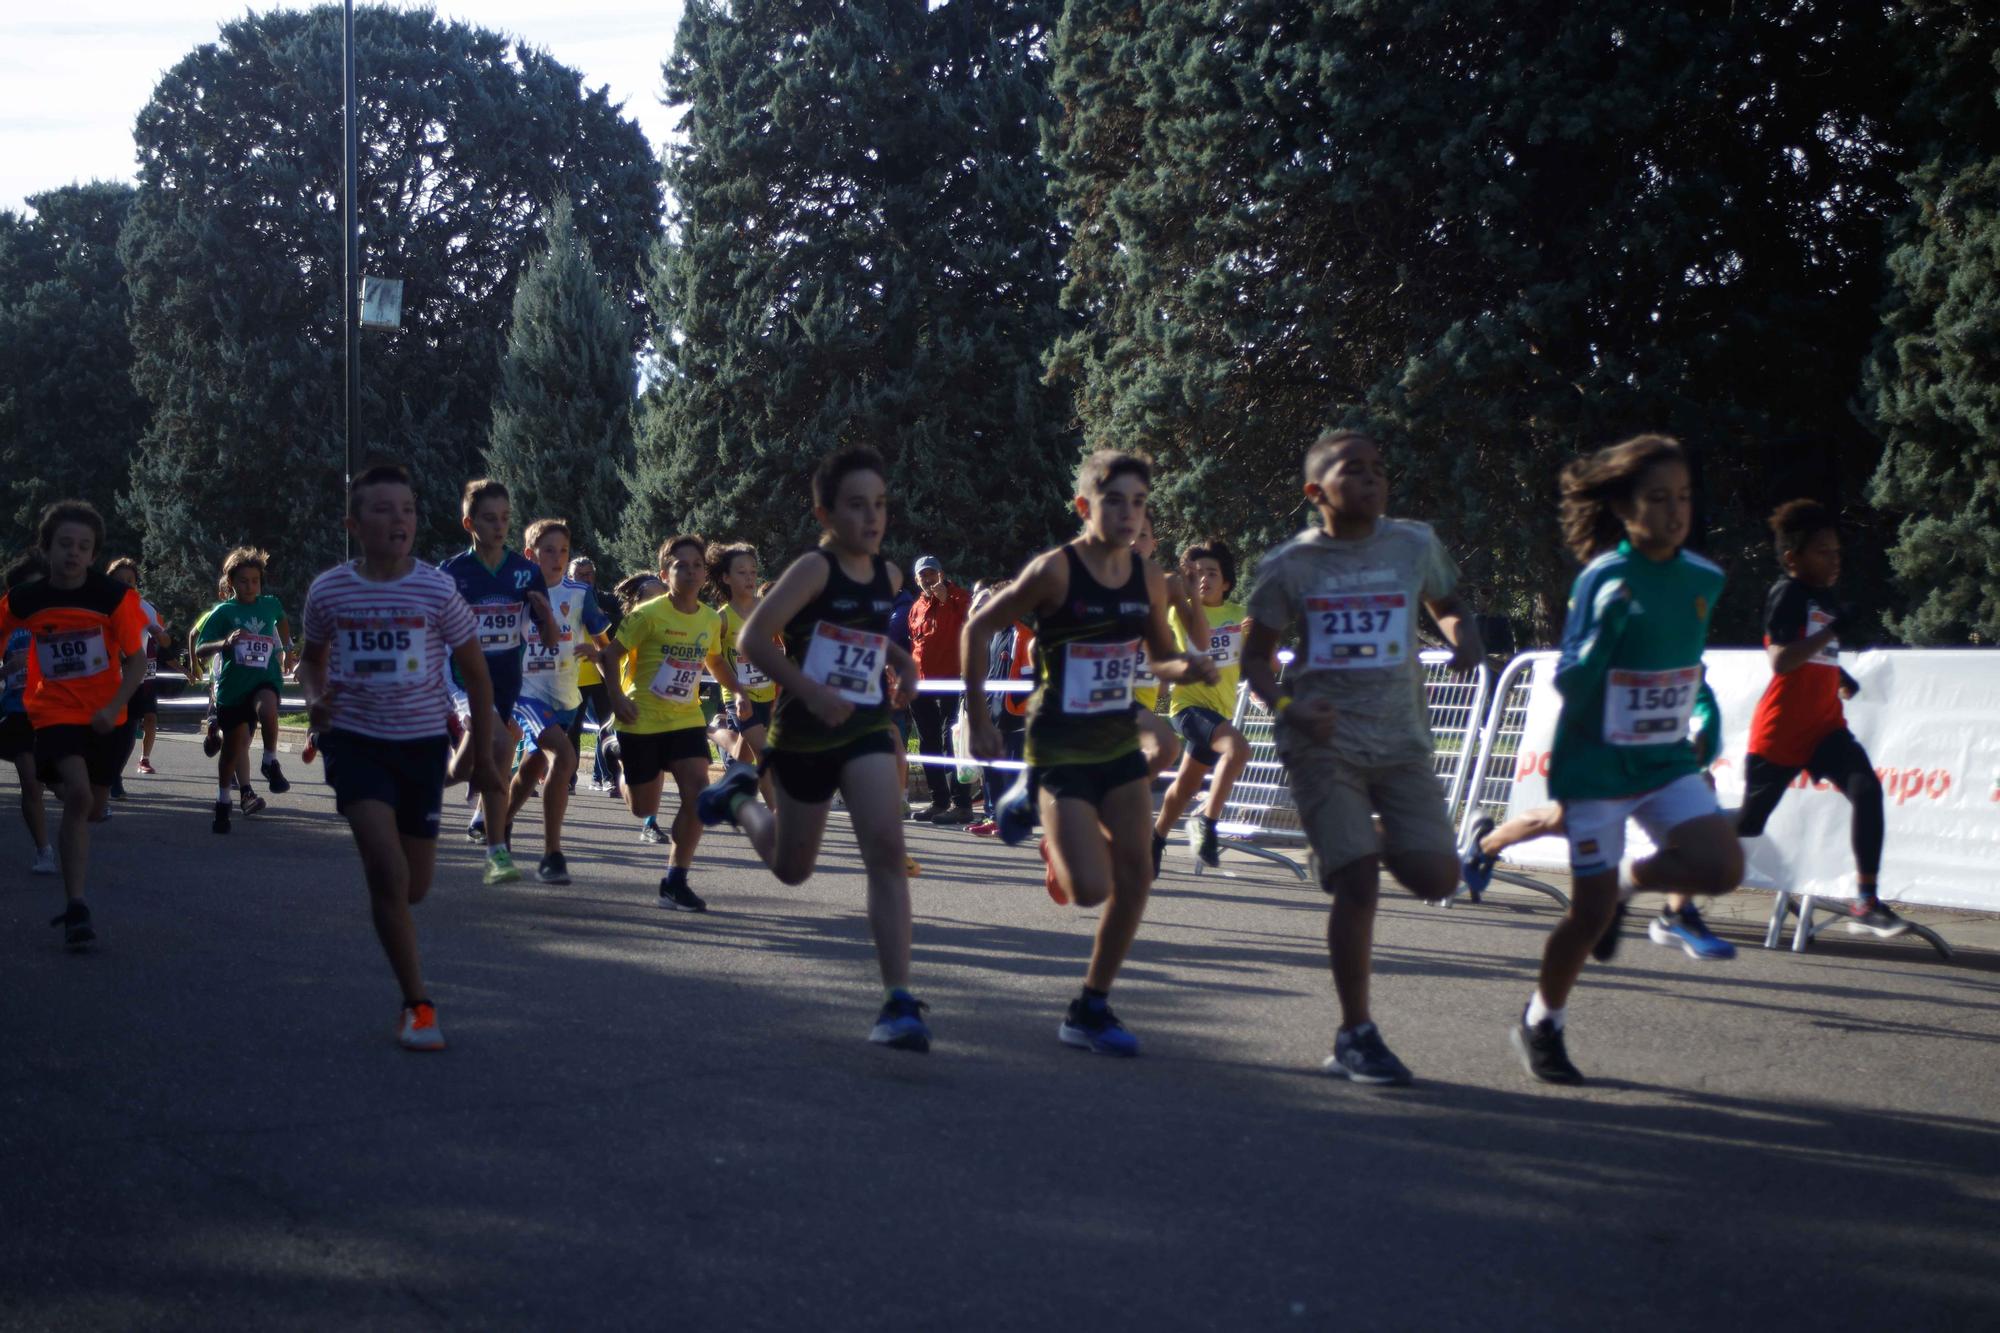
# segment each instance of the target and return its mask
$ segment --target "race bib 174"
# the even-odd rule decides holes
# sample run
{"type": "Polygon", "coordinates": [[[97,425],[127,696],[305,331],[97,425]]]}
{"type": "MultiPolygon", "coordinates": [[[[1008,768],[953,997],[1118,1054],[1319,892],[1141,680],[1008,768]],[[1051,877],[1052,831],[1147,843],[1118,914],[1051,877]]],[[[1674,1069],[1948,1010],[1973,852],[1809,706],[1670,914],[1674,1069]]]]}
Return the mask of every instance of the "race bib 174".
{"type": "Polygon", "coordinates": [[[817,623],[803,665],[805,674],[837,691],[842,698],[859,705],[875,705],[882,701],[882,672],[887,660],[888,640],[883,635],[846,628],[822,621],[817,623]]]}

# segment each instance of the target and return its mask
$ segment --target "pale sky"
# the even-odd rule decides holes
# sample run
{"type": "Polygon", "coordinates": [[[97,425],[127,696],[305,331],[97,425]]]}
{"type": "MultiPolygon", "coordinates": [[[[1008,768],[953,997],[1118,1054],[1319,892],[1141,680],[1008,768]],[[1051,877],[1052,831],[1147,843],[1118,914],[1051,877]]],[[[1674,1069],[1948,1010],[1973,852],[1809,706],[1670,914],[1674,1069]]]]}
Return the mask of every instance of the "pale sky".
{"type": "MultiPolygon", "coordinates": [[[[0,7],[0,208],[22,211],[26,195],[81,180],[134,180],[136,164],[130,129],[161,75],[196,46],[214,40],[221,24],[253,11],[311,6],[201,0],[6,0],[0,7]]],[[[640,124],[657,151],[673,120],[659,101],[660,67],[670,52],[682,9],[681,0],[435,0],[440,18],[458,19],[524,40],[580,72],[588,89],[609,85],[612,99],[640,124]]],[[[406,0],[387,0],[394,8],[418,8],[406,0]]]]}

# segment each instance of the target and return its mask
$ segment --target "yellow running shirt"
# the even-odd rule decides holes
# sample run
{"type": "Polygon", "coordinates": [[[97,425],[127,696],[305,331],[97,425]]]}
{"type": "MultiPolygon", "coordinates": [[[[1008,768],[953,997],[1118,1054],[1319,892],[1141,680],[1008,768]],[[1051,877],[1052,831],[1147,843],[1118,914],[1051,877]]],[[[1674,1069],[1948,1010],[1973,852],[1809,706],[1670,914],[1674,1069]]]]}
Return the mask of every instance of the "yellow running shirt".
{"type": "MultiPolygon", "coordinates": [[[[1181,684],[1175,686],[1170,699],[1170,714],[1176,715],[1190,707],[1203,707],[1218,713],[1226,719],[1233,717],[1237,698],[1247,617],[1244,607],[1232,600],[1204,608],[1203,612],[1210,625],[1210,635],[1206,650],[1218,669],[1218,680],[1212,684],[1181,684]]],[[[1176,609],[1168,616],[1181,652],[1190,651],[1187,631],[1176,609]]]]}
{"type": "Polygon", "coordinates": [[[636,607],[619,626],[613,639],[630,657],[626,665],[625,691],[638,710],[638,721],[621,729],[631,734],[652,734],[706,726],[698,688],[705,659],[718,651],[722,624],[716,610],[699,604],[692,613],[676,610],[670,597],[661,596],[636,607]]]}

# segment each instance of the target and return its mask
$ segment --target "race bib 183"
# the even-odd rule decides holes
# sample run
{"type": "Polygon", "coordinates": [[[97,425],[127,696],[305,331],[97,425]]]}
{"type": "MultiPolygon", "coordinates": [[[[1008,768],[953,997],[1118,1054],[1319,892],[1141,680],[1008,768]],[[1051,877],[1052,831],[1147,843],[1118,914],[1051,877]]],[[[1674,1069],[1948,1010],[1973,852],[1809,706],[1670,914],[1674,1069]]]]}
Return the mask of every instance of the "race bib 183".
{"type": "Polygon", "coordinates": [[[700,659],[685,660],[665,655],[649,686],[652,695],[670,703],[685,703],[693,699],[698,687],[701,665],[700,659]]]}

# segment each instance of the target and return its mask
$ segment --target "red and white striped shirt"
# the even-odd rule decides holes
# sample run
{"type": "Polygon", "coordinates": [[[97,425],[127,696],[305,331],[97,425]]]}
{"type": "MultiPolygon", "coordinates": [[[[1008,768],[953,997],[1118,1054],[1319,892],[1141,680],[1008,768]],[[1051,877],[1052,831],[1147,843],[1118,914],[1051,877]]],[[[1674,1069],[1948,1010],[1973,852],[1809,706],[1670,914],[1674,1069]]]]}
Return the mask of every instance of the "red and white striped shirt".
{"type": "Polygon", "coordinates": [[[309,589],[303,621],[306,644],[329,644],[328,695],[333,728],[380,739],[413,740],[445,734],[444,667],[451,650],[476,637],[477,623],[452,579],[431,565],[417,560],[409,574],[390,582],[373,582],[361,576],[357,564],[343,564],[321,574],[309,589]]]}

